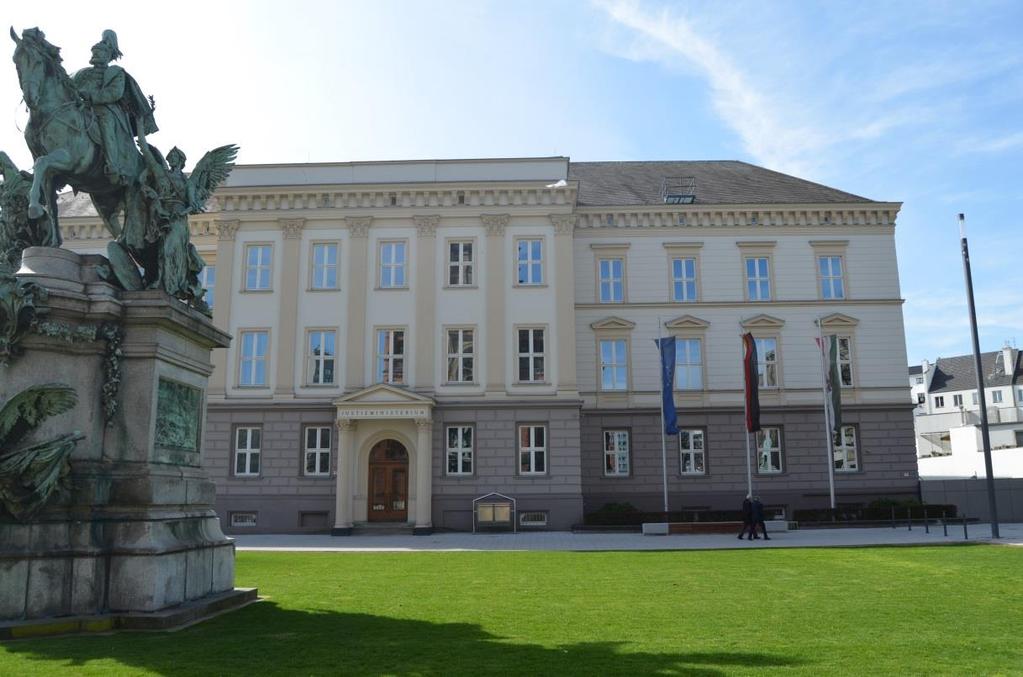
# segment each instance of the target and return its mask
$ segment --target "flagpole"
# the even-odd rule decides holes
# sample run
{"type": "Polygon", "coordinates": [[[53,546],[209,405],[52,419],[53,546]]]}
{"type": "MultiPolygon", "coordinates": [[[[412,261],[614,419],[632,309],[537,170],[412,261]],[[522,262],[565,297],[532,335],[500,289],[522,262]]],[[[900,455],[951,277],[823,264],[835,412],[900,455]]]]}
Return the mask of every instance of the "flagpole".
{"type": "Polygon", "coordinates": [[[831,425],[831,417],[829,413],[829,398],[827,390],[827,363],[825,357],[825,348],[823,338],[821,317],[817,317],[818,333],[818,346],[820,355],[822,395],[824,400],[824,415],[826,431],[826,450],[830,497],[830,506],[833,512],[836,508],[836,499],[834,473],[833,433],[831,425]]]}
{"type": "MultiPolygon", "coordinates": [[[[660,411],[660,429],[662,441],[662,472],[663,494],[663,509],[666,521],[669,510],[667,471],[666,454],[666,439],[665,426],[664,403],[663,393],[662,392],[660,411]]],[[[663,348],[661,348],[662,328],[661,318],[659,315],[657,319],[658,331],[658,355],[659,373],[664,371],[662,360],[662,354],[663,348]]],[[[663,372],[660,376],[662,381],[664,377],[663,372]]],[[[662,382],[661,386],[663,390],[664,384],[662,382]]],[[[674,374],[672,374],[672,379],[674,379],[674,374]]]]}

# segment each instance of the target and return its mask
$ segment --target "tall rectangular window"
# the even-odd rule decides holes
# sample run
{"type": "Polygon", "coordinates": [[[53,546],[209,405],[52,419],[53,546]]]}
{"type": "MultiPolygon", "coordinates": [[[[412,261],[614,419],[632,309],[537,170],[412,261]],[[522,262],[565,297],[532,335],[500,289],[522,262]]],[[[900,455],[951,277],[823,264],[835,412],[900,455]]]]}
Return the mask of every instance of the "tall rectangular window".
{"type": "Polygon", "coordinates": [[[953,394],[953,407],[963,407],[963,394],[953,394]]]}
{"type": "Polygon", "coordinates": [[[603,434],[604,440],[604,476],[628,476],[630,472],[629,432],[625,430],[605,430],[603,434]]]}
{"type": "Polygon", "coordinates": [[[261,436],[261,427],[240,427],[236,429],[235,448],[235,476],[254,476],[259,474],[260,470],[261,436]]]}
{"type": "Polygon", "coordinates": [[[407,246],[405,242],[399,241],[392,241],[380,243],[380,288],[403,288],[407,286],[407,246]]]}
{"type": "Polygon", "coordinates": [[[696,265],[696,259],[691,257],[674,258],[671,263],[672,267],[672,299],[676,302],[697,302],[696,265]]]}
{"type": "Polygon", "coordinates": [[[547,449],[546,442],[546,428],[542,425],[524,425],[519,427],[519,466],[520,474],[526,475],[533,474],[545,474],[547,465],[546,460],[547,449]]]}
{"type": "Polygon", "coordinates": [[[266,368],[268,341],[268,331],[242,331],[241,336],[241,352],[239,386],[258,387],[267,385],[266,368]]]}
{"type": "Polygon", "coordinates": [[[754,338],[757,352],[758,376],[758,384],[760,388],[773,388],[778,387],[778,366],[777,339],[773,338],[754,338]]]}
{"type": "Polygon", "coordinates": [[[327,385],[335,383],[336,333],[332,330],[317,330],[308,332],[307,375],[307,383],[314,385],[327,385]]]}
{"type": "Polygon", "coordinates": [[[466,425],[458,425],[456,426],[448,426],[446,430],[447,443],[446,447],[447,455],[447,475],[471,475],[473,471],[473,427],[466,425]]]}
{"type": "Polygon", "coordinates": [[[699,429],[682,429],[679,434],[680,472],[684,475],[705,475],[706,469],[705,432],[699,429]]]}
{"type": "Polygon", "coordinates": [[[523,382],[545,382],[545,331],[541,328],[518,329],[518,381],[523,382]]]}
{"type": "Polygon", "coordinates": [[[475,284],[474,267],[474,249],[472,241],[449,242],[448,253],[448,286],[471,286],[475,284]]]}
{"type": "Polygon", "coordinates": [[[624,260],[620,258],[600,259],[598,263],[599,293],[601,303],[621,303],[624,299],[624,260]]]}
{"type": "Polygon", "coordinates": [[[543,285],[543,276],[542,255],[543,243],[542,239],[523,239],[517,241],[517,279],[519,285],[543,285]]]}
{"type": "Polygon", "coordinates": [[[315,427],[307,427],[305,431],[305,447],[304,451],[305,461],[304,473],[308,476],[324,476],[330,474],[330,462],[331,430],[330,426],[317,426],[315,427]]]}
{"type": "Polygon", "coordinates": [[[851,343],[851,337],[845,336],[837,336],[838,344],[838,364],[840,375],[841,387],[853,387],[853,381],[851,343]]]}
{"type": "Polygon", "coordinates": [[[272,253],[272,247],[268,245],[247,245],[246,250],[246,279],[245,289],[251,291],[264,291],[271,289],[272,253]]]}
{"type": "Polygon", "coordinates": [[[756,433],[757,455],[757,468],[759,474],[777,474],[783,472],[783,450],[781,444],[781,429],[776,427],[765,427],[756,433]]]}
{"type": "Polygon", "coordinates": [[[447,381],[454,383],[474,383],[475,350],[474,335],[474,329],[449,329],[447,333],[447,381]]]}
{"type": "Polygon", "coordinates": [[[934,396],[934,408],[944,408],[944,396],[934,396]]]}
{"type": "Polygon", "coordinates": [[[698,338],[676,338],[675,388],[681,390],[699,390],[703,388],[702,378],[703,374],[702,357],[702,341],[698,338]]]}
{"type": "Polygon", "coordinates": [[[214,300],[216,281],[216,269],[215,265],[205,265],[202,269],[199,276],[199,281],[204,290],[203,300],[211,310],[214,306],[214,300]]]}
{"type": "Polygon", "coordinates": [[[771,300],[771,296],[769,270],[769,259],[766,257],[747,257],[745,260],[747,289],[748,299],[751,301],[767,301],[771,300]]]}
{"type": "Polygon", "coordinates": [[[858,470],[858,453],[855,427],[850,425],[841,426],[841,431],[833,431],[834,470],[842,472],[852,472],[858,470]]]}
{"type": "Polygon", "coordinates": [[[841,256],[830,255],[818,257],[818,265],[821,289],[821,298],[827,300],[844,299],[845,295],[843,275],[843,262],[841,256]]]}
{"type": "Polygon", "coordinates": [[[1003,395],[1001,390],[992,390],[991,393],[992,404],[999,404],[1003,402],[1003,395]]]}
{"type": "Polygon", "coordinates": [[[405,382],[405,331],[401,329],[382,329],[377,331],[377,354],[376,377],[377,382],[382,383],[401,384],[405,382]]]}
{"type": "Polygon", "coordinates": [[[312,288],[317,290],[338,289],[338,245],[334,243],[314,243],[313,250],[312,288]]]}
{"type": "Polygon", "coordinates": [[[601,390],[606,391],[622,391],[627,390],[627,345],[625,339],[607,339],[599,341],[600,352],[601,390]]]}

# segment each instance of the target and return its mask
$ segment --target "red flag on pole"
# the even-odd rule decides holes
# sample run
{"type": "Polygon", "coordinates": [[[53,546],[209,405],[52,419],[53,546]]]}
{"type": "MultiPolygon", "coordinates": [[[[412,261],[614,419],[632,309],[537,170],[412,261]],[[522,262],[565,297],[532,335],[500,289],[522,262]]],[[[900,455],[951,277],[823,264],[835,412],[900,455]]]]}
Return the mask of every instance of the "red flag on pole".
{"type": "Polygon", "coordinates": [[[743,367],[745,386],[746,431],[755,432],[761,430],[758,388],[759,378],[756,345],[754,338],[751,333],[747,333],[742,336],[743,344],[743,367]]]}

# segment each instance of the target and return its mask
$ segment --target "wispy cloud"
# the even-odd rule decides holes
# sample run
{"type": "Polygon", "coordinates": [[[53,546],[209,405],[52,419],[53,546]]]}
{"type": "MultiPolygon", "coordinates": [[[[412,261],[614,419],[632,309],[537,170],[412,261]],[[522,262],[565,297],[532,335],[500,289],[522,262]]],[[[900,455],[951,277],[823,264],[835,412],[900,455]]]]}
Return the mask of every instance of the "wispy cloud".
{"type": "Polygon", "coordinates": [[[958,148],[961,153],[997,153],[1015,149],[1019,147],[1023,146],[1023,131],[1003,135],[985,138],[976,138],[964,140],[958,144],[958,148]]]}

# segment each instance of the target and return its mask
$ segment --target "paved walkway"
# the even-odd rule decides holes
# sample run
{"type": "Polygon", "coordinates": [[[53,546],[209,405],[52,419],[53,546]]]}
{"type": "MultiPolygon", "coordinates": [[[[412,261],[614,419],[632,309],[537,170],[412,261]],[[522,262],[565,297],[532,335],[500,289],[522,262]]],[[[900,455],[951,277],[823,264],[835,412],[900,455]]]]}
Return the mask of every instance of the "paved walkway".
{"type": "MultiPolygon", "coordinates": [[[[280,551],[395,552],[418,551],[519,551],[692,550],[821,547],[856,547],[886,545],[932,545],[964,542],[962,527],[949,525],[947,538],[940,527],[932,527],[928,535],[920,525],[910,531],[904,526],[897,528],[807,529],[776,533],[767,541],[740,541],[733,535],[703,535],[646,536],[639,534],[576,533],[566,532],[527,532],[515,534],[440,533],[428,536],[396,535],[371,535],[340,537],[324,535],[242,535],[236,537],[237,549],[241,551],[280,551]]],[[[997,543],[1023,547],[1023,524],[1001,525],[1001,538],[997,543]]],[[[992,542],[989,524],[969,524],[969,542],[992,542]]]]}

